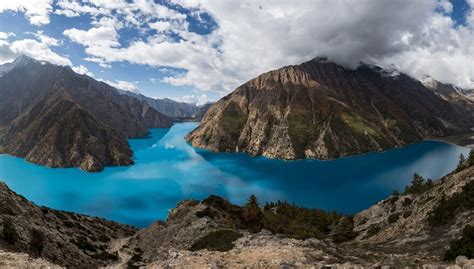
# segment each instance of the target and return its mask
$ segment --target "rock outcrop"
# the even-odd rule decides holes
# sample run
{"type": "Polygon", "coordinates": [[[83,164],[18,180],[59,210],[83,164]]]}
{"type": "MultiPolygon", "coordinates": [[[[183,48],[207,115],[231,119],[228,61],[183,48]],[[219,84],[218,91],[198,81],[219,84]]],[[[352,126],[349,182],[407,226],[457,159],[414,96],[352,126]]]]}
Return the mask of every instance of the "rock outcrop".
{"type": "Polygon", "coordinates": [[[263,74],[239,87],[233,92],[212,105],[205,115],[200,125],[185,138],[194,146],[221,152],[243,152],[253,155],[262,155],[274,158],[289,159],[314,158],[323,159],[331,159],[343,156],[387,149],[401,146],[428,138],[440,137],[468,131],[474,124],[474,118],[457,106],[439,96],[418,81],[406,75],[387,71],[377,67],[362,65],[353,71],[320,58],[296,66],[289,66],[263,74]]]}
{"type": "Polygon", "coordinates": [[[22,55],[15,62],[4,65],[0,77],[0,153],[5,153],[24,158],[28,161],[50,167],[79,167],[86,171],[99,171],[106,165],[118,166],[132,164],[132,154],[126,138],[147,136],[149,128],[171,126],[171,119],[161,114],[146,103],[137,99],[120,94],[115,88],[84,75],[75,74],[69,67],[56,66],[46,62],[40,62],[22,55]]]}

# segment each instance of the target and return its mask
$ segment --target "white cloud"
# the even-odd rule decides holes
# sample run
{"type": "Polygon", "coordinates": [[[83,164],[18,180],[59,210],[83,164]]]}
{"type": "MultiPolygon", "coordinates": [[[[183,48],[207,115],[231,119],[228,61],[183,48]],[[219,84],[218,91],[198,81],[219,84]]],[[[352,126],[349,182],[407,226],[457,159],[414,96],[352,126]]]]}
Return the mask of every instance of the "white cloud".
{"type": "Polygon", "coordinates": [[[117,42],[118,36],[114,27],[106,26],[100,26],[98,27],[92,28],[88,30],[79,30],[74,28],[70,29],[64,31],[63,34],[68,37],[73,41],[88,47],[93,47],[91,48],[100,47],[106,47],[104,48],[113,47],[117,47],[121,45],[117,42]]]}
{"type": "Polygon", "coordinates": [[[199,105],[201,105],[214,101],[205,94],[191,94],[189,95],[185,95],[178,99],[178,101],[189,103],[193,103],[199,105]]]}
{"type": "Polygon", "coordinates": [[[44,34],[43,35],[43,31],[37,31],[39,32],[35,33],[34,34],[40,42],[46,45],[51,46],[58,46],[62,43],[57,39],[53,38],[44,34]]]}
{"type": "Polygon", "coordinates": [[[74,66],[72,67],[73,71],[79,74],[83,74],[87,75],[91,77],[94,77],[94,74],[88,70],[88,68],[82,65],[77,65],[79,66],[74,66]]]}
{"type": "Polygon", "coordinates": [[[15,34],[11,32],[0,32],[0,40],[9,39],[7,38],[14,37],[15,35],[15,34]]]}
{"type": "Polygon", "coordinates": [[[88,13],[94,16],[93,27],[87,30],[69,29],[64,32],[70,39],[85,46],[88,59],[105,66],[113,62],[126,62],[160,67],[167,66],[186,70],[186,72],[169,74],[162,81],[173,85],[194,87],[201,90],[227,92],[263,72],[291,64],[297,64],[318,56],[325,56],[348,67],[355,67],[362,61],[371,61],[383,64],[394,64],[411,75],[418,77],[427,74],[439,80],[465,86],[472,85],[474,55],[473,51],[474,27],[472,9],[467,19],[468,25],[455,28],[450,17],[453,7],[448,0],[411,1],[407,0],[381,0],[341,1],[301,0],[296,4],[290,1],[276,0],[233,1],[177,0],[171,1],[189,9],[199,22],[203,13],[209,14],[218,25],[210,34],[201,35],[188,31],[187,15],[150,1],[142,0],[129,3],[125,1],[92,1],[71,9],[79,13],[88,13]],[[134,26],[141,31],[155,30],[156,34],[121,44],[118,37],[118,29],[134,26]],[[94,11],[85,11],[85,6],[94,7],[94,11]],[[96,14],[96,10],[100,10],[102,18],[96,14]]]}
{"type": "Polygon", "coordinates": [[[132,92],[139,93],[139,90],[136,84],[132,82],[121,80],[112,81],[99,79],[99,81],[109,84],[109,85],[118,89],[132,92]]]}
{"type": "Polygon", "coordinates": [[[50,23],[49,16],[50,12],[51,14],[52,8],[52,0],[23,0],[19,1],[15,0],[4,0],[0,2],[0,13],[7,11],[20,12],[24,12],[26,17],[27,17],[32,25],[42,25],[50,23]]]}
{"type": "Polygon", "coordinates": [[[71,61],[67,58],[60,55],[54,52],[49,48],[47,44],[38,41],[33,39],[23,39],[21,40],[17,40],[10,43],[6,41],[0,39],[0,63],[10,62],[14,59],[20,55],[24,54],[36,59],[41,60],[48,61],[54,64],[72,66],[71,61]]]}

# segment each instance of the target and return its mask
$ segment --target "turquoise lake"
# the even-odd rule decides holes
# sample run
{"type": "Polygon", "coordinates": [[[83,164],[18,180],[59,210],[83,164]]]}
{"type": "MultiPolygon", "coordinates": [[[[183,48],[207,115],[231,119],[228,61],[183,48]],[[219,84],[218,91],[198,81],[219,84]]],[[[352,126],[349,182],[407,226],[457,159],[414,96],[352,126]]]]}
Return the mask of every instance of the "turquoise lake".
{"type": "Polygon", "coordinates": [[[469,149],[449,144],[432,141],[427,141],[381,153],[373,153],[327,161],[310,160],[292,161],[284,161],[233,153],[215,153],[191,147],[184,139],[185,135],[198,125],[195,123],[179,123],[168,129],[152,129],[150,138],[129,140],[134,152],[135,165],[127,167],[110,167],[99,173],[87,173],[75,168],[61,169],[46,168],[26,162],[22,159],[6,155],[0,155],[0,180],[5,181],[11,189],[40,205],[101,217],[141,227],[145,226],[158,219],[165,220],[169,209],[174,207],[181,199],[202,199],[211,194],[221,195],[238,204],[244,204],[249,194],[256,194],[260,202],[282,200],[293,202],[301,206],[331,210],[347,213],[355,213],[390,195],[394,189],[402,190],[411,180],[413,173],[417,172],[426,178],[436,179],[455,168],[461,153],[468,155],[469,149]]]}

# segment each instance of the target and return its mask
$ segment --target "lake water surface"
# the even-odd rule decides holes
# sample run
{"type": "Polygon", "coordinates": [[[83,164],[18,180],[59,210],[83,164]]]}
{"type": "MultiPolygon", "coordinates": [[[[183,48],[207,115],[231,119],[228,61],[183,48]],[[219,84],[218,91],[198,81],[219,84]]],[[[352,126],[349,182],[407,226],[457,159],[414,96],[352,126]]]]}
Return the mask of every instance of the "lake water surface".
{"type": "Polygon", "coordinates": [[[136,164],[128,167],[110,167],[99,173],[87,173],[74,168],[62,169],[51,169],[25,162],[23,159],[0,154],[0,179],[6,182],[11,189],[40,205],[102,217],[142,227],[158,219],[164,220],[170,208],[174,207],[182,199],[202,199],[211,194],[221,195],[238,204],[244,203],[250,194],[256,194],[262,204],[265,201],[287,200],[302,206],[351,213],[359,211],[386,197],[395,189],[402,190],[411,180],[413,173],[417,172],[427,178],[436,179],[454,169],[461,153],[467,154],[469,149],[439,142],[428,141],[381,153],[373,153],[330,161],[307,160],[295,161],[272,160],[262,157],[252,157],[244,154],[216,153],[193,148],[184,140],[184,136],[195,127],[197,123],[179,123],[168,129],[151,129],[151,138],[130,140],[136,164]]]}

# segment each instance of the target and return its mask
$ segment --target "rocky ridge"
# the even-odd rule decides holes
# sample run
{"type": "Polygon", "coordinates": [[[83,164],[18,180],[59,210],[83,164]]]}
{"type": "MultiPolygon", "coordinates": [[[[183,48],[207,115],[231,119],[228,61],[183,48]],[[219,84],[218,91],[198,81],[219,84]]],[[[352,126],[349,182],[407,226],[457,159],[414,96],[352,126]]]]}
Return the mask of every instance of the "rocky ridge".
{"type": "Polygon", "coordinates": [[[160,127],[171,127],[172,119],[162,115],[145,102],[119,93],[115,88],[84,75],[77,74],[68,67],[58,66],[45,62],[40,62],[26,56],[21,56],[13,62],[2,66],[0,80],[0,153],[5,153],[24,158],[28,161],[50,167],[78,167],[86,171],[100,171],[105,165],[129,165],[133,163],[132,156],[127,140],[129,138],[147,136],[149,128],[160,127]]]}

